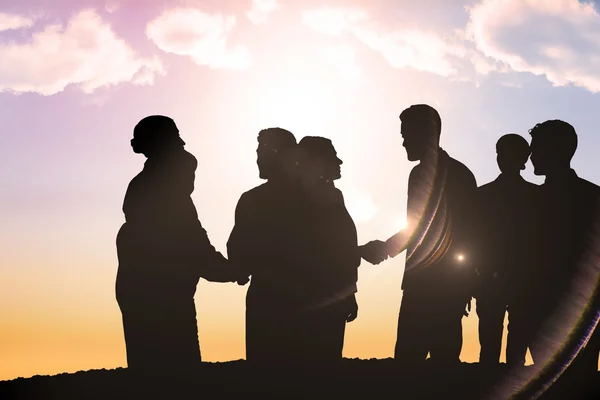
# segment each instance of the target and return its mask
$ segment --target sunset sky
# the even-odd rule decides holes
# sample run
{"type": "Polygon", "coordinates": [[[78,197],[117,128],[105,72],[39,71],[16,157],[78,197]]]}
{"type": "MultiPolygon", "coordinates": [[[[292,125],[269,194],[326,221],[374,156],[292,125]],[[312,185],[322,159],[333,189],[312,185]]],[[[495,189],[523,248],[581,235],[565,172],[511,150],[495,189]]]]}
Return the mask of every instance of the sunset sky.
{"type": "MultiPolygon", "coordinates": [[[[237,201],[243,192],[261,183],[255,163],[256,135],[261,128],[280,126],[294,132],[298,140],[305,135],[330,137],[344,162],[339,185],[357,225],[360,243],[387,238],[401,226],[405,214],[408,171],[413,167],[401,145],[399,112],[414,103],[428,103],[439,110],[442,120],[441,146],[471,169],[480,185],[496,178],[495,141],[502,135],[513,131],[529,138],[528,129],[540,121],[559,118],[572,123],[579,134],[579,147],[572,164],[581,177],[600,184],[600,3],[571,0],[482,0],[466,2],[451,0],[370,0],[358,1],[274,0],[204,1],[188,0],[22,0],[1,2],[0,14],[0,379],[126,366],[120,311],[113,294],[117,265],[115,236],[124,219],[121,208],[127,184],[141,169],[145,158],[132,152],[129,143],[134,125],[145,116],[158,113],[174,118],[187,147],[199,160],[194,198],[202,223],[215,247],[225,253],[237,201]]],[[[404,260],[404,254],[377,266],[364,262],[359,271],[359,318],[348,326],[344,351],[345,357],[384,358],[393,356],[404,260]]],[[[247,287],[201,281],[196,296],[201,350],[205,361],[226,361],[244,358],[244,300],[247,287]]],[[[463,361],[474,362],[478,359],[477,319],[474,313],[464,320],[463,361]]],[[[529,165],[524,177],[539,184],[529,165]]]]}

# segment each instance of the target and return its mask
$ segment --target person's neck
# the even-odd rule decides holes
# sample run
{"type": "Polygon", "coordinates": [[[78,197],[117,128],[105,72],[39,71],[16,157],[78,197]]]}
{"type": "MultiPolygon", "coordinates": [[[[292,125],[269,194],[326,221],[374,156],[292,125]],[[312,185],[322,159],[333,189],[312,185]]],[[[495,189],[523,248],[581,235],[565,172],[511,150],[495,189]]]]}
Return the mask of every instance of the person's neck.
{"type": "Polygon", "coordinates": [[[430,151],[425,152],[425,155],[421,158],[420,163],[424,165],[432,165],[438,162],[440,155],[443,151],[441,147],[437,147],[430,151]]]}
{"type": "Polygon", "coordinates": [[[283,174],[275,174],[269,178],[268,177],[267,182],[271,184],[282,185],[286,185],[291,183],[291,179],[283,174]]]}
{"type": "Polygon", "coordinates": [[[545,183],[554,184],[563,183],[569,179],[572,175],[573,170],[569,165],[549,172],[546,176],[545,183]]]}
{"type": "Polygon", "coordinates": [[[518,180],[522,178],[520,172],[521,171],[501,171],[501,172],[500,176],[504,179],[513,180],[518,180]]]}
{"type": "Polygon", "coordinates": [[[184,150],[183,146],[173,145],[169,144],[165,144],[160,150],[156,150],[145,154],[148,160],[152,161],[150,162],[158,161],[167,157],[172,154],[176,151],[180,150],[184,150]]]}

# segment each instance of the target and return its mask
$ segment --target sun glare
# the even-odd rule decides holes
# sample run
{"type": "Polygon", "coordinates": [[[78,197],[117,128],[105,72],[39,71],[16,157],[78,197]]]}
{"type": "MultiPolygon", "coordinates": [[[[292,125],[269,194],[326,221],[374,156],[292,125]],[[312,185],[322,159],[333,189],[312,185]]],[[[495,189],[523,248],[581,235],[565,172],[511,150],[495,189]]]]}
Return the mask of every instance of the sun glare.
{"type": "Polygon", "coordinates": [[[377,208],[368,194],[359,192],[349,195],[345,200],[346,206],[350,214],[355,222],[366,222],[372,219],[377,212],[377,208]]]}
{"type": "Polygon", "coordinates": [[[408,222],[405,216],[400,216],[402,217],[397,218],[394,223],[394,229],[398,231],[405,229],[408,227],[408,222]]]}

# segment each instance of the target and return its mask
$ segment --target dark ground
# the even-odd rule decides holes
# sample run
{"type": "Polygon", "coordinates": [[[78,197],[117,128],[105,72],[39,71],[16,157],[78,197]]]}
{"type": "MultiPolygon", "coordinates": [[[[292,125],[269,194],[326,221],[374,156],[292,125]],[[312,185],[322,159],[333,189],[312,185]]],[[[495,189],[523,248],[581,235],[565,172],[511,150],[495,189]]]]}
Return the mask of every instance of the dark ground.
{"type": "MultiPolygon", "coordinates": [[[[181,398],[214,399],[287,398],[302,399],[325,399],[350,398],[377,399],[381,398],[412,399],[487,399],[532,398],[528,395],[515,397],[507,378],[512,372],[503,364],[491,369],[474,364],[464,363],[450,372],[440,370],[429,364],[420,370],[400,371],[391,359],[377,360],[344,359],[336,368],[318,369],[311,368],[310,372],[288,371],[281,368],[266,370],[251,369],[244,360],[221,363],[203,363],[200,370],[188,376],[148,376],[134,375],[126,369],[81,371],[76,373],[51,376],[37,376],[0,382],[0,399],[155,399],[177,399],[181,398]]],[[[600,399],[600,372],[584,380],[565,382],[559,379],[540,399],[600,399]]],[[[524,367],[519,376],[533,372],[532,367],[524,367]]]]}

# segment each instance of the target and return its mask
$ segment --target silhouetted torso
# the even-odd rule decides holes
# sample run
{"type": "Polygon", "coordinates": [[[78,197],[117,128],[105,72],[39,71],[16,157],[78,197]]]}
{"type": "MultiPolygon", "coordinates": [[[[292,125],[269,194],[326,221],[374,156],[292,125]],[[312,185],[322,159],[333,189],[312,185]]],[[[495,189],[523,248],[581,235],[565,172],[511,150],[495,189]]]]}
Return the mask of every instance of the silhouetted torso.
{"type": "Polygon", "coordinates": [[[469,229],[467,217],[476,188],[476,181],[470,170],[460,162],[450,157],[445,151],[440,149],[437,166],[418,165],[411,171],[408,187],[408,210],[409,230],[414,221],[419,221],[408,246],[407,251],[405,272],[402,285],[404,290],[427,290],[436,291],[444,289],[452,282],[461,285],[462,274],[460,268],[451,268],[457,265],[456,254],[466,253],[466,244],[469,238],[469,229]]]}
{"type": "Polygon", "coordinates": [[[534,250],[536,231],[539,220],[536,216],[539,209],[539,186],[528,182],[519,175],[515,176],[501,174],[497,179],[477,189],[477,234],[474,238],[477,244],[475,249],[477,260],[477,265],[482,283],[485,287],[478,295],[483,296],[501,296],[497,301],[507,304],[509,296],[513,298],[520,297],[524,289],[523,282],[529,282],[529,276],[533,268],[531,255],[534,250]]]}
{"type": "Polygon", "coordinates": [[[303,240],[308,246],[304,255],[299,254],[304,260],[305,264],[304,268],[305,274],[303,278],[306,282],[306,292],[309,296],[307,307],[331,303],[349,297],[356,292],[357,270],[361,260],[358,250],[357,233],[355,225],[345,206],[342,192],[333,186],[324,183],[318,188],[312,188],[307,194],[307,207],[303,219],[304,225],[303,240]]]}
{"type": "Polygon", "coordinates": [[[271,180],[243,194],[240,198],[235,211],[235,224],[227,243],[229,259],[242,267],[247,274],[252,276],[246,299],[246,357],[248,361],[263,363],[283,362],[294,356],[297,345],[295,338],[298,334],[297,314],[302,305],[302,297],[303,291],[298,288],[301,283],[301,260],[296,259],[296,247],[303,247],[297,241],[297,230],[302,216],[300,211],[302,200],[297,183],[287,180],[271,180]]]}
{"type": "Polygon", "coordinates": [[[191,252],[198,243],[194,241],[203,233],[194,204],[190,196],[194,189],[194,179],[197,162],[194,156],[182,149],[175,149],[157,159],[148,159],[142,171],[130,182],[125,196],[123,208],[126,221],[118,235],[119,268],[117,295],[119,302],[126,302],[128,297],[133,301],[151,302],[168,300],[174,297],[187,298],[193,297],[199,277],[199,265],[190,259],[191,252]]]}
{"type": "Polygon", "coordinates": [[[304,190],[304,206],[297,232],[295,258],[302,264],[297,267],[302,271],[298,279],[298,289],[303,300],[303,304],[298,315],[298,346],[295,358],[300,361],[313,363],[341,360],[345,333],[345,327],[349,316],[357,305],[354,297],[357,290],[357,270],[361,260],[358,248],[356,227],[344,204],[342,192],[330,183],[321,182],[304,190]]]}
{"type": "MultiPolygon", "coordinates": [[[[576,328],[576,340],[582,340],[586,330],[595,322],[595,314],[600,308],[598,293],[590,291],[594,284],[597,288],[599,276],[598,259],[598,250],[600,246],[600,187],[577,176],[574,170],[570,170],[565,176],[547,180],[542,186],[542,191],[545,201],[544,217],[540,232],[544,234],[543,241],[544,254],[539,277],[545,283],[540,288],[540,300],[537,311],[543,319],[553,315],[560,307],[565,305],[581,315],[581,325],[576,328]],[[591,304],[591,309],[584,310],[585,304],[591,304]]],[[[596,331],[585,353],[589,369],[597,370],[598,356],[598,334],[596,331]]]]}
{"type": "Polygon", "coordinates": [[[252,278],[247,297],[247,306],[268,310],[287,310],[298,307],[299,301],[295,287],[298,276],[293,250],[297,244],[293,239],[298,225],[300,204],[299,190],[295,182],[283,181],[269,181],[245,193],[241,196],[236,209],[235,224],[227,244],[229,259],[240,263],[252,278]]]}
{"type": "Polygon", "coordinates": [[[536,269],[536,253],[540,250],[535,246],[539,221],[538,214],[539,206],[539,186],[526,181],[519,175],[500,174],[497,179],[478,188],[473,213],[474,232],[472,239],[473,261],[478,273],[474,294],[477,300],[477,313],[479,317],[480,364],[495,364],[499,362],[505,313],[509,308],[509,333],[507,349],[507,362],[524,365],[527,346],[527,327],[530,317],[528,309],[533,285],[537,285],[535,273],[536,269]]]}
{"type": "Polygon", "coordinates": [[[408,194],[408,219],[409,229],[414,228],[407,250],[406,267],[403,280],[403,295],[398,324],[395,358],[401,362],[411,364],[422,362],[430,351],[432,360],[451,363],[458,362],[462,344],[462,332],[461,319],[467,303],[471,296],[471,290],[468,266],[469,248],[468,244],[469,234],[468,214],[476,188],[476,180],[468,168],[440,149],[437,163],[418,165],[410,172],[408,194]]]}

